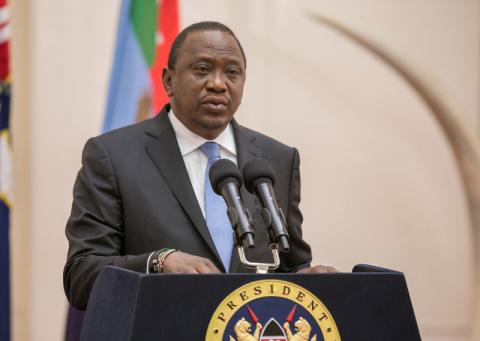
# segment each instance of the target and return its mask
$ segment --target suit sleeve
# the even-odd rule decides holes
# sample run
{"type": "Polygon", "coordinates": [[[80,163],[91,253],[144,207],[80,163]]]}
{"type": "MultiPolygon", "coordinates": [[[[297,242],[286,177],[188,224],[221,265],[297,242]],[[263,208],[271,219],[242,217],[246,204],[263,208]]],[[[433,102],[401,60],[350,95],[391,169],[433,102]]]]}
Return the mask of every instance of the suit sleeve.
{"type": "Polygon", "coordinates": [[[115,173],[106,147],[96,138],[92,138],[86,143],[82,156],[82,167],[79,172],[74,186],[72,210],[66,226],[66,236],[69,242],[69,248],[63,276],[65,293],[70,303],[80,309],[86,309],[89,295],[94,282],[101,269],[107,265],[113,265],[136,271],[145,271],[148,254],[136,255],[122,255],[123,231],[123,225],[122,202],[115,173]]]}
{"type": "Polygon", "coordinates": [[[290,253],[281,254],[281,266],[278,271],[285,272],[295,272],[299,270],[310,266],[312,258],[310,246],[303,240],[302,233],[302,227],[303,217],[299,207],[301,198],[300,165],[300,159],[298,150],[293,147],[293,157],[289,189],[288,208],[286,213],[285,211],[290,241],[290,253]]]}

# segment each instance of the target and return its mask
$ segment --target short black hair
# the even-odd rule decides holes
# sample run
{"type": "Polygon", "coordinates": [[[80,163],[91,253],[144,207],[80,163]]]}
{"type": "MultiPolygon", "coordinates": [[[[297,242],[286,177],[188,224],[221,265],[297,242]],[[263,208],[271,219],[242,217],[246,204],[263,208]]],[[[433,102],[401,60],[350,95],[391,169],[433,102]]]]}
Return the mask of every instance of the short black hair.
{"type": "Polygon", "coordinates": [[[177,57],[177,53],[182,44],[190,33],[200,31],[220,31],[225,32],[229,34],[234,38],[238,45],[241,51],[246,68],[246,56],[244,52],[243,48],[240,42],[236,36],[230,28],[223,24],[218,22],[212,21],[204,21],[202,22],[195,23],[187,27],[180,32],[173,42],[169,53],[168,62],[168,68],[173,69],[175,65],[177,57]]]}

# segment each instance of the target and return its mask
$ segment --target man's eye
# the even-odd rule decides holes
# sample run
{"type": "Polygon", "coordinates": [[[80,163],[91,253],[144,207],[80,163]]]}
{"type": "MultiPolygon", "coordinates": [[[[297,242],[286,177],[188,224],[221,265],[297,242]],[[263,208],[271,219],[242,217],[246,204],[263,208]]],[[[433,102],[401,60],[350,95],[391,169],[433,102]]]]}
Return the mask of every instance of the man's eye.
{"type": "Polygon", "coordinates": [[[200,65],[195,67],[195,71],[199,73],[207,73],[209,70],[208,66],[204,65],[200,65]]]}
{"type": "Polygon", "coordinates": [[[237,77],[239,75],[239,71],[236,69],[228,69],[227,72],[228,75],[232,77],[237,77]]]}

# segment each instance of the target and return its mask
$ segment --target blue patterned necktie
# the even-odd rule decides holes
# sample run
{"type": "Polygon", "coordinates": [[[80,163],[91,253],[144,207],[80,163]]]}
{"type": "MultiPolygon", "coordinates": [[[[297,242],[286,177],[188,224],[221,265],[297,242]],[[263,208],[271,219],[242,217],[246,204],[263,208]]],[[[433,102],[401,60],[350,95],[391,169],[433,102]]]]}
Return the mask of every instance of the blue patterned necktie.
{"type": "Polygon", "coordinates": [[[227,272],[229,271],[232,250],[233,248],[233,234],[231,225],[226,212],[227,208],[224,199],[213,191],[209,177],[209,171],[211,167],[216,161],[220,159],[220,147],[217,143],[211,142],[205,142],[199,149],[207,156],[208,160],[205,175],[205,213],[207,225],[217,250],[227,272]]]}

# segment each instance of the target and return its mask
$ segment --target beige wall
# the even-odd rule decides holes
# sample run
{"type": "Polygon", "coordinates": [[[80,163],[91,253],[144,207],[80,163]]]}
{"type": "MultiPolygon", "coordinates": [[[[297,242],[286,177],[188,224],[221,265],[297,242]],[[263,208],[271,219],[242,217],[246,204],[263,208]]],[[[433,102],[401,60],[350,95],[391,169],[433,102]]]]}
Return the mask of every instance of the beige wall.
{"type": "MultiPolygon", "coordinates": [[[[316,262],[332,264],[347,272],[355,263],[368,262],[405,271],[424,340],[468,340],[473,288],[472,236],[463,187],[451,150],[433,117],[418,97],[397,74],[355,44],[312,20],[308,14],[322,14],[337,20],[378,43],[411,68],[454,113],[472,135],[478,135],[480,43],[480,5],[478,1],[414,0],[324,1],[219,1],[180,0],[182,26],[203,19],[221,20],[235,29],[246,50],[249,67],[244,102],[238,116],[241,122],[298,147],[302,155],[303,209],[305,217],[305,235],[312,245],[316,262]]],[[[12,231],[15,341],[62,339],[66,307],[61,281],[66,245],[63,229],[69,210],[73,180],[80,164],[80,151],[86,139],[99,132],[104,109],[114,41],[119,1],[16,0],[12,5],[13,26],[14,88],[13,131],[14,137],[15,195],[12,231]]]]}
{"type": "Polygon", "coordinates": [[[31,1],[22,0],[12,3],[13,37],[13,76],[14,80],[13,115],[15,194],[12,229],[14,304],[14,340],[59,340],[63,338],[66,308],[66,301],[63,293],[62,272],[67,249],[63,229],[70,210],[72,186],[80,163],[80,154],[87,137],[98,134],[104,108],[116,27],[118,1],[31,1]]]}

